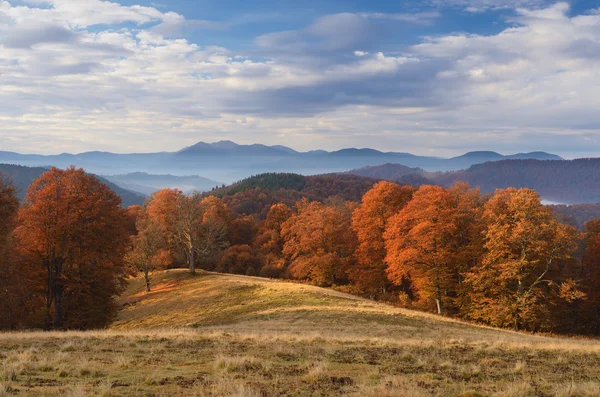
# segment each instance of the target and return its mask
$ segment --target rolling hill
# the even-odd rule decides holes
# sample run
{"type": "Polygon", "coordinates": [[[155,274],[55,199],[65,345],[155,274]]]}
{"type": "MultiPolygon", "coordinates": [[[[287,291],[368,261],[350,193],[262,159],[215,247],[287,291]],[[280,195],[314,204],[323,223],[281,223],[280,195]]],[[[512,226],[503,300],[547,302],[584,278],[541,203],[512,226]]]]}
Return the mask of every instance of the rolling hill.
{"type": "Polygon", "coordinates": [[[354,169],[345,173],[355,175],[392,181],[398,181],[405,177],[415,175],[421,175],[425,173],[425,171],[419,168],[412,168],[399,164],[387,163],[382,165],[365,167],[358,169],[354,169]]]}
{"type": "Polygon", "coordinates": [[[448,186],[458,181],[468,182],[472,186],[479,186],[484,193],[492,192],[496,189],[511,187],[519,188],[524,187],[534,189],[546,200],[554,202],[567,204],[596,203],[600,202],[600,159],[554,160],[543,161],[527,159],[529,160],[505,160],[475,165],[463,171],[430,174],[426,176],[435,182],[444,186],[448,186]]]}
{"type": "Polygon", "coordinates": [[[418,397],[433,396],[596,396],[600,390],[600,341],[594,340],[557,338],[531,335],[477,326],[428,314],[398,308],[330,290],[304,285],[266,279],[201,272],[195,276],[182,269],[152,274],[153,292],[145,293],[142,279],[132,279],[120,302],[123,308],[111,329],[102,331],[0,333],[0,392],[4,395],[82,395],[126,396],[132,395],[235,396],[390,396],[418,397]]]}

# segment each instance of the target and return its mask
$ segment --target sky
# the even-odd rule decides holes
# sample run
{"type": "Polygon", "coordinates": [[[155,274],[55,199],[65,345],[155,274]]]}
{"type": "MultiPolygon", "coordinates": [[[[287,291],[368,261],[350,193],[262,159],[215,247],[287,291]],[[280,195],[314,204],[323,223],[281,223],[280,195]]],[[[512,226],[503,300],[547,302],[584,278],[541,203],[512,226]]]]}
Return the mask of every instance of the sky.
{"type": "Polygon", "coordinates": [[[174,151],[201,141],[232,140],[240,144],[258,143],[288,146],[298,150],[362,147],[449,157],[476,149],[510,153],[544,150],[570,158],[600,156],[600,2],[585,0],[562,2],[539,0],[219,0],[119,0],[0,0],[0,150],[44,154],[98,150],[120,153],[174,151]]]}

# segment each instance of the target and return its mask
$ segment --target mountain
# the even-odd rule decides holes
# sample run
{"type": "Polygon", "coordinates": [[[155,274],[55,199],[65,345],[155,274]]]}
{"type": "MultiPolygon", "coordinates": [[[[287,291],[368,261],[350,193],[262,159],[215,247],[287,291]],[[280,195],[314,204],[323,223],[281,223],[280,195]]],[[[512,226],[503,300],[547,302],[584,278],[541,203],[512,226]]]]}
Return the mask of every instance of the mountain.
{"type": "MultiPolygon", "coordinates": [[[[49,169],[41,167],[29,167],[6,164],[0,164],[0,172],[10,177],[17,187],[19,199],[24,200],[29,185],[36,179],[49,169]]],[[[126,207],[133,205],[142,205],[146,197],[142,194],[122,188],[111,182],[101,177],[96,176],[99,180],[105,184],[121,197],[123,206],[126,207]]]]}
{"type": "Polygon", "coordinates": [[[217,186],[223,185],[222,183],[196,175],[192,176],[176,176],[168,174],[162,175],[158,175],[141,172],[136,172],[127,174],[108,176],[102,176],[106,179],[123,188],[149,195],[158,190],[165,188],[175,188],[181,190],[185,193],[196,191],[202,192],[209,191],[217,186]]]}
{"type": "Polygon", "coordinates": [[[471,186],[479,186],[484,193],[489,193],[497,189],[503,189],[509,187],[521,188],[526,187],[536,190],[547,202],[566,204],[600,203],[600,158],[593,159],[562,160],[506,159],[471,166],[465,170],[446,172],[428,172],[421,169],[413,169],[397,164],[387,164],[350,171],[347,173],[394,181],[406,182],[412,179],[420,183],[409,183],[415,185],[428,183],[449,186],[460,181],[468,182],[471,186]]]}
{"type": "Polygon", "coordinates": [[[442,185],[447,186],[459,181],[466,181],[472,186],[479,186],[484,193],[492,192],[496,189],[509,187],[534,189],[546,200],[558,203],[568,204],[595,203],[600,202],[600,159],[556,160],[505,160],[475,165],[463,171],[445,173],[429,174],[428,178],[442,185]]]}
{"type": "MultiPolygon", "coordinates": [[[[559,160],[559,156],[541,152],[523,153],[507,156],[492,152],[472,152],[453,158],[428,157],[399,152],[386,152],[365,148],[347,148],[331,152],[320,150],[298,152],[288,147],[279,145],[271,146],[259,144],[241,145],[231,141],[220,141],[213,143],[199,142],[176,152],[140,153],[118,154],[98,151],[75,154],[64,154],[46,156],[31,154],[26,155],[9,152],[0,152],[0,163],[8,163],[29,166],[46,167],[51,165],[63,168],[73,165],[83,168],[90,172],[103,175],[122,175],[137,172],[152,174],[167,174],[175,176],[198,175],[211,180],[229,183],[254,175],[270,172],[283,172],[310,175],[339,172],[384,164],[400,164],[413,168],[420,168],[426,171],[452,171],[464,169],[476,164],[515,158],[559,160]]],[[[156,186],[122,181],[123,186],[147,191],[156,186]]]]}
{"type": "Polygon", "coordinates": [[[544,152],[532,152],[528,153],[520,153],[512,155],[506,156],[504,157],[507,159],[524,159],[547,160],[562,160],[564,159],[559,156],[555,155],[544,152]]]}
{"type": "Polygon", "coordinates": [[[200,142],[192,146],[182,149],[175,154],[178,156],[194,156],[198,155],[217,156],[225,155],[246,156],[283,156],[292,155],[298,153],[292,149],[284,146],[268,146],[260,144],[244,145],[239,145],[231,141],[221,141],[214,143],[210,143],[200,142]]]}
{"type": "Polygon", "coordinates": [[[379,166],[369,166],[349,171],[346,173],[356,175],[387,180],[393,181],[397,181],[406,176],[416,174],[422,174],[423,170],[419,168],[413,168],[398,164],[387,163],[379,166]]]}

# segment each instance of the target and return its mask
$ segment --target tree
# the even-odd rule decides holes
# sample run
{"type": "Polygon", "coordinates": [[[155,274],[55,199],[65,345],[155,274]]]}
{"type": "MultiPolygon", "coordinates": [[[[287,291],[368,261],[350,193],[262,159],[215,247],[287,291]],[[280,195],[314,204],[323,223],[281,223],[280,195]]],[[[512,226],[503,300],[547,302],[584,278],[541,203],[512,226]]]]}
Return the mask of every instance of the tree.
{"type": "Polygon", "coordinates": [[[220,272],[238,274],[243,274],[253,276],[257,275],[257,269],[259,266],[259,262],[254,250],[248,245],[235,245],[226,249],[224,253],[221,257],[217,266],[216,270],[220,272]]]}
{"type": "Polygon", "coordinates": [[[415,190],[411,187],[398,185],[390,182],[380,182],[363,196],[361,205],[354,211],[352,219],[352,227],[356,234],[358,241],[356,252],[357,263],[350,271],[349,275],[352,282],[357,286],[359,290],[372,296],[384,293],[390,284],[386,272],[386,265],[384,261],[386,253],[385,247],[384,234],[389,219],[407,205],[415,190]]]}
{"type": "Polygon", "coordinates": [[[563,267],[570,260],[577,247],[575,230],[571,227],[561,224],[553,218],[551,210],[542,205],[539,195],[534,190],[509,188],[505,190],[498,190],[495,194],[485,205],[483,217],[486,225],[485,236],[485,252],[481,263],[470,271],[465,282],[470,284],[472,305],[469,317],[497,326],[533,330],[548,329],[552,327],[552,307],[561,299],[561,291],[565,292],[571,281],[565,278],[563,267]]]}
{"type": "Polygon", "coordinates": [[[195,273],[196,265],[199,260],[206,260],[227,246],[227,233],[231,215],[227,208],[220,199],[212,196],[203,199],[201,195],[196,192],[185,196],[181,191],[174,189],[164,189],[155,193],[149,200],[147,204],[149,218],[158,225],[165,240],[173,253],[178,251],[183,254],[186,263],[191,273],[195,273]]]}
{"type": "Polygon", "coordinates": [[[436,186],[422,186],[413,196],[412,200],[396,215],[390,219],[385,235],[387,254],[385,260],[388,265],[387,272],[392,281],[399,283],[408,278],[411,282],[415,293],[424,303],[435,302],[437,313],[442,315],[457,309],[457,301],[462,275],[476,260],[480,241],[478,237],[479,211],[480,203],[478,190],[470,190],[467,185],[458,185],[449,190],[436,186]]]}
{"type": "Polygon", "coordinates": [[[14,230],[19,206],[19,202],[16,195],[16,188],[10,179],[0,173],[0,297],[0,329],[15,329],[30,325],[30,321],[36,321],[32,318],[36,312],[36,306],[40,303],[39,284],[35,278],[41,274],[37,269],[29,269],[22,262],[19,247],[14,238],[14,230]]]}
{"type": "Polygon", "coordinates": [[[231,245],[252,245],[258,230],[257,224],[255,220],[252,216],[245,216],[234,219],[230,224],[228,230],[228,240],[231,245]]]}
{"type": "Polygon", "coordinates": [[[146,292],[151,292],[151,285],[150,272],[159,268],[165,267],[171,262],[172,254],[170,253],[159,224],[154,220],[150,218],[141,210],[138,213],[137,227],[138,231],[136,235],[132,237],[131,247],[125,258],[127,264],[134,269],[144,275],[146,286],[146,292]]]}
{"type": "Polygon", "coordinates": [[[16,187],[8,177],[0,173],[0,242],[3,242],[12,231],[19,205],[18,199],[16,195],[16,187]]]}
{"type": "Polygon", "coordinates": [[[260,272],[261,276],[270,277],[283,277],[286,267],[286,261],[283,254],[284,239],[281,233],[282,226],[293,214],[292,210],[285,204],[281,203],[271,206],[265,221],[261,224],[257,235],[254,241],[254,245],[262,265],[260,272]]]}
{"type": "Polygon", "coordinates": [[[332,201],[327,204],[303,200],[297,204],[298,213],[289,218],[282,226],[282,234],[285,241],[283,252],[290,260],[289,270],[292,277],[307,280],[319,285],[333,285],[344,281],[348,269],[353,259],[353,252],[356,242],[351,226],[353,204],[342,201],[332,201]]]}
{"type": "Polygon", "coordinates": [[[196,255],[199,249],[199,242],[202,231],[202,218],[201,197],[199,194],[193,194],[189,196],[180,195],[176,203],[175,212],[175,221],[173,225],[174,236],[174,240],[182,247],[186,257],[190,273],[195,273],[196,259],[196,255]]]}
{"type": "Polygon", "coordinates": [[[179,225],[179,215],[178,210],[185,196],[180,190],[166,188],[155,192],[148,198],[144,204],[144,213],[146,216],[146,221],[156,226],[160,231],[166,250],[171,253],[173,260],[182,249],[178,236],[176,227],[179,225]]]}
{"type": "Polygon", "coordinates": [[[104,326],[114,317],[117,308],[113,298],[121,291],[124,272],[124,263],[123,259],[128,242],[124,211],[120,206],[121,200],[115,193],[97,179],[81,170],[73,167],[66,170],[52,168],[33,182],[29,189],[19,215],[20,225],[17,234],[19,244],[26,250],[27,260],[31,265],[44,267],[46,274],[46,312],[48,324],[56,328],[87,328],[104,326]]]}
{"type": "Polygon", "coordinates": [[[228,247],[229,243],[227,239],[229,227],[232,218],[232,214],[222,200],[214,196],[210,196],[201,200],[202,216],[198,237],[197,252],[200,260],[206,261],[214,257],[228,247]]]}
{"type": "Polygon", "coordinates": [[[576,330],[583,331],[595,334],[600,334],[600,218],[591,220],[585,224],[586,234],[585,232],[584,250],[582,264],[582,270],[578,278],[581,282],[581,287],[586,296],[585,302],[578,302],[580,306],[577,311],[579,315],[576,322],[576,330]]]}
{"type": "Polygon", "coordinates": [[[453,215],[454,230],[452,251],[454,252],[451,267],[456,270],[454,277],[456,285],[456,289],[454,299],[454,306],[461,309],[463,313],[468,312],[470,303],[469,286],[464,282],[466,274],[475,266],[480,262],[483,254],[483,236],[484,224],[482,219],[483,207],[485,200],[481,195],[479,188],[471,189],[467,183],[457,183],[448,190],[454,197],[455,211],[453,215]]]}

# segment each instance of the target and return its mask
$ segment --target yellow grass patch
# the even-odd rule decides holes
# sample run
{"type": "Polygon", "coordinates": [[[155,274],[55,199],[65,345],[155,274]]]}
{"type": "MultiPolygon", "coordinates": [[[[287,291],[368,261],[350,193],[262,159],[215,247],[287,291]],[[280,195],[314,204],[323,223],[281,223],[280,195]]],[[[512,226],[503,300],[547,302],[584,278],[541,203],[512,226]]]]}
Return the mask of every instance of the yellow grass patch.
{"type": "Polygon", "coordinates": [[[154,290],[146,295],[143,279],[133,280],[120,302],[124,306],[112,329],[103,331],[75,332],[29,332],[0,334],[0,395],[67,395],[126,396],[130,395],[237,396],[305,395],[336,396],[341,394],[359,396],[600,396],[600,342],[592,339],[572,339],[530,335],[471,325],[423,313],[410,311],[336,292],[305,285],[249,277],[203,273],[193,276],[184,271],[169,271],[152,275],[154,290]]]}

